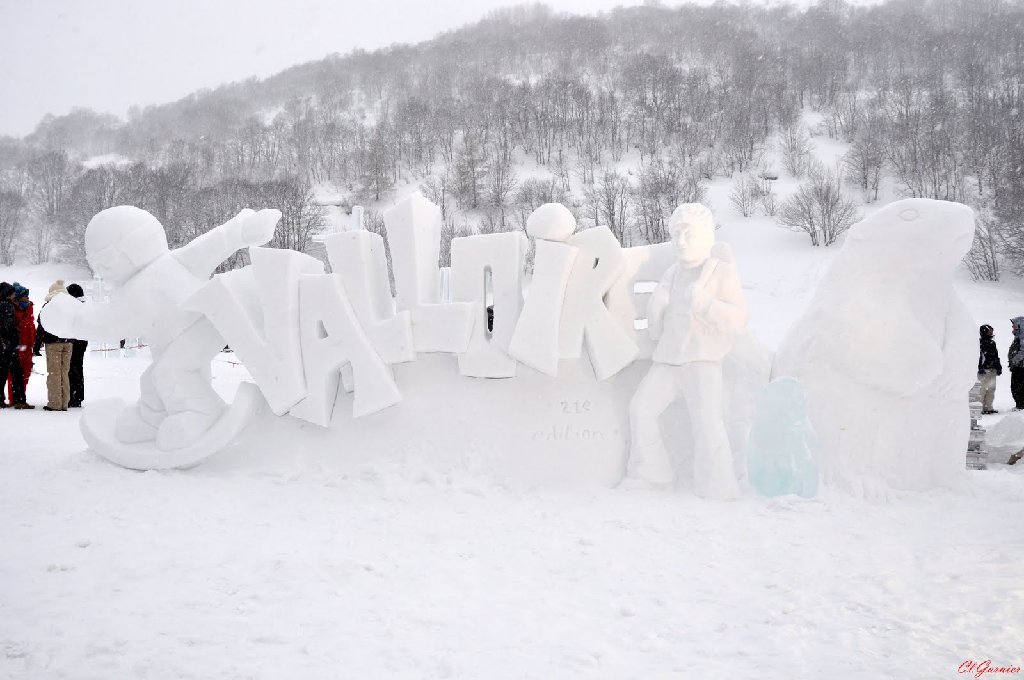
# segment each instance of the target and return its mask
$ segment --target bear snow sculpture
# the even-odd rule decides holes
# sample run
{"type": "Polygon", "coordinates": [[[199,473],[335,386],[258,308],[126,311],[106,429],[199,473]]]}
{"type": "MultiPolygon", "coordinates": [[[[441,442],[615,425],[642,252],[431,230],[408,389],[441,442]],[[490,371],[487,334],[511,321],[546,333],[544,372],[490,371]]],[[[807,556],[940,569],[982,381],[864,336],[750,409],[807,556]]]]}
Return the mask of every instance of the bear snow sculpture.
{"type": "Polygon", "coordinates": [[[825,480],[839,483],[859,495],[883,494],[886,487],[913,490],[954,484],[963,470],[969,427],[967,394],[975,379],[976,345],[973,320],[951,285],[953,273],[970,247],[975,227],[972,209],[960,204],[917,198],[891,203],[852,227],[840,253],[823,279],[805,314],[790,330],[777,355],[772,377],[793,376],[805,384],[810,420],[820,439],[825,480]]]}

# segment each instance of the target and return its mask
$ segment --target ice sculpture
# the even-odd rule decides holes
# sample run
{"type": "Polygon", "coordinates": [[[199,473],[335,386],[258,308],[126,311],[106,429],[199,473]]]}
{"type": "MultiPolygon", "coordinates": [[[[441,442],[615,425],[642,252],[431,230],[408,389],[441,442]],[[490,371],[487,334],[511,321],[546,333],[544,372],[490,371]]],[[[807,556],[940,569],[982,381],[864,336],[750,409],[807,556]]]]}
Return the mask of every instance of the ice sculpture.
{"type": "Polygon", "coordinates": [[[677,250],[677,261],[665,274],[648,303],[647,317],[652,338],[658,340],[651,367],[630,402],[630,447],[627,471],[628,483],[669,484],[675,479],[672,461],[662,439],[658,418],[664,410],[681,396],[687,405],[694,444],[694,492],[702,497],[724,499],[739,495],[727,433],[723,418],[723,391],[721,361],[747,322],[747,309],[729,247],[715,243],[714,224],[710,210],[699,204],[683,204],[673,212],[668,226],[677,250]]]}
{"type": "Polygon", "coordinates": [[[955,483],[963,474],[969,427],[967,394],[975,379],[977,346],[973,333],[976,325],[953,288],[953,273],[970,247],[975,230],[972,209],[961,204],[917,198],[890,203],[851,228],[842,249],[821,282],[805,314],[791,329],[779,349],[773,375],[797,377],[807,392],[809,417],[821,441],[823,479],[839,483],[858,495],[884,495],[886,487],[917,490],[955,483]]]}
{"type": "Polygon", "coordinates": [[[807,417],[804,389],[797,379],[785,377],[777,379],[766,386],[762,393],[746,447],[748,481],[752,487],[762,495],[771,496],[794,494],[807,498],[815,497],[818,486],[817,440],[807,417]]]}
{"type": "Polygon", "coordinates": [[[224,346],[223,338],[205,316],[181,307],[181,303],[208,281],[218,264],[242,247],[264,244],[271,239],[280,214],[277,210],[242,211],[232,220],[203,234],[179,249],[169,250],[164,230],[159,221],[146,211],[131,206],[119,206],[99,212],[88,224],[85,235],[86,256],[93,272],[119,287],[107,305],[99,307],[84,306],[67,294],[54,298],[45,310],[43,323],[50,331],[65,337],[110,339],[144,334],[150,343],[154,361],[141,376],[141,397],[135,406],[121,410],[111,432],[92,432],[92,436],[111,445],[154,441],[161,452],[190,448],[202,439],[223,414],[226,406],[210,385],[210,361],[224,346]]]}

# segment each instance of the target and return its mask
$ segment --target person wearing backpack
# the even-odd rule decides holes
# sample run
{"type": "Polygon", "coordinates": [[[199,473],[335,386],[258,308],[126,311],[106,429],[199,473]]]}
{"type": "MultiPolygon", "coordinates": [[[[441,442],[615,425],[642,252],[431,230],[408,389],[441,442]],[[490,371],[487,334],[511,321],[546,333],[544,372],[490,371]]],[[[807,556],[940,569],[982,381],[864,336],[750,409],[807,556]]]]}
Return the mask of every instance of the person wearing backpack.
{"type": "Polygon", "coordinates": [[[48,402],[42,409],[48,411],[67,411],[70,400],[70,387],[69,374],[73,345],[70,339],[58,337],[46,330],[42,323],[43,311],[55,296],[67,292],[63,280],[58,280],[51,285],[46,296],[44,304],[40,311],[40,318],[37,329],[36,344],[45,348],[47,372],[47,388],[48,402]]]}

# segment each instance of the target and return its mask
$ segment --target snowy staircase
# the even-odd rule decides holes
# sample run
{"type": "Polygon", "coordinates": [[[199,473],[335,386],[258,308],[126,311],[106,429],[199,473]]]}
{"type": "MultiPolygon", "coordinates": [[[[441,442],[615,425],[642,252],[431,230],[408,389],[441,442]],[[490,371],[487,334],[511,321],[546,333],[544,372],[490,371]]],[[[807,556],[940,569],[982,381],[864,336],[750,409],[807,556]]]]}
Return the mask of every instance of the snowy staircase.
{"type": "Polygon", "coordinates": [[[984,443],[986,431],[979,425],[979,419],[983,408],[981,398],[981,382],[976,382],[969,393],[969,401],[971,425],[966,456],[966,465],[967,469],[982,470],[987,468],[988,455],[984,447],[984,443]]]}

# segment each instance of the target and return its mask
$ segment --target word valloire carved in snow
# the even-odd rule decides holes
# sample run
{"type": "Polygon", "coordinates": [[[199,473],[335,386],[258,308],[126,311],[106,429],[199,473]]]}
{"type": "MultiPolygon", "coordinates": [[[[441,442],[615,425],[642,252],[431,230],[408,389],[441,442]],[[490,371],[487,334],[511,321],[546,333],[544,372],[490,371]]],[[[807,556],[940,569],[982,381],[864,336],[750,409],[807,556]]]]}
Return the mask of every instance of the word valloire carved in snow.
{"type": "Polygon", "coordinates": [[[627,267],[624,252],[608,228],[590,229],[574,235],[575,220],[564,206],[549,203],[531,215],[527,230],[537,241],[534,279],[524,302],[521,282],[527,243],[520,233],[503,233],[454,238],[451,249],[452,303],[440,301],[438,260],[441,218],[437,207],[417,194],[385,214],[397,296],[392,302],[382,237],[365,231],[331,234],[325,241],[332,274],[325,274],[321,261],[295,251],[251,247],[252,267],[213,278],[183,304],[206,316],[249,370],[275,414],[289,414],[322,426],[329,425],[340,384],[353,393],[353,415],[357,417],[389,407],[402,399],[389,365],[414,360],[417,352],[457,353],[461,374],[481,378],[514,378],[518,361],[554,377],[560,359],[580,358],[585,344],[597,378],[603,381],[631,363],[640,353],[633,329],[635,313],[631,304],[633,277],[623,274],[627,267]],[[625,313],[616,317],[603,300],[615,287],[625,313]],[[488,299],[493,309],[493,326],[487,327],[488,299]],[[253,290],[260,306],[259,313],[252,313],[253,290]]]}

